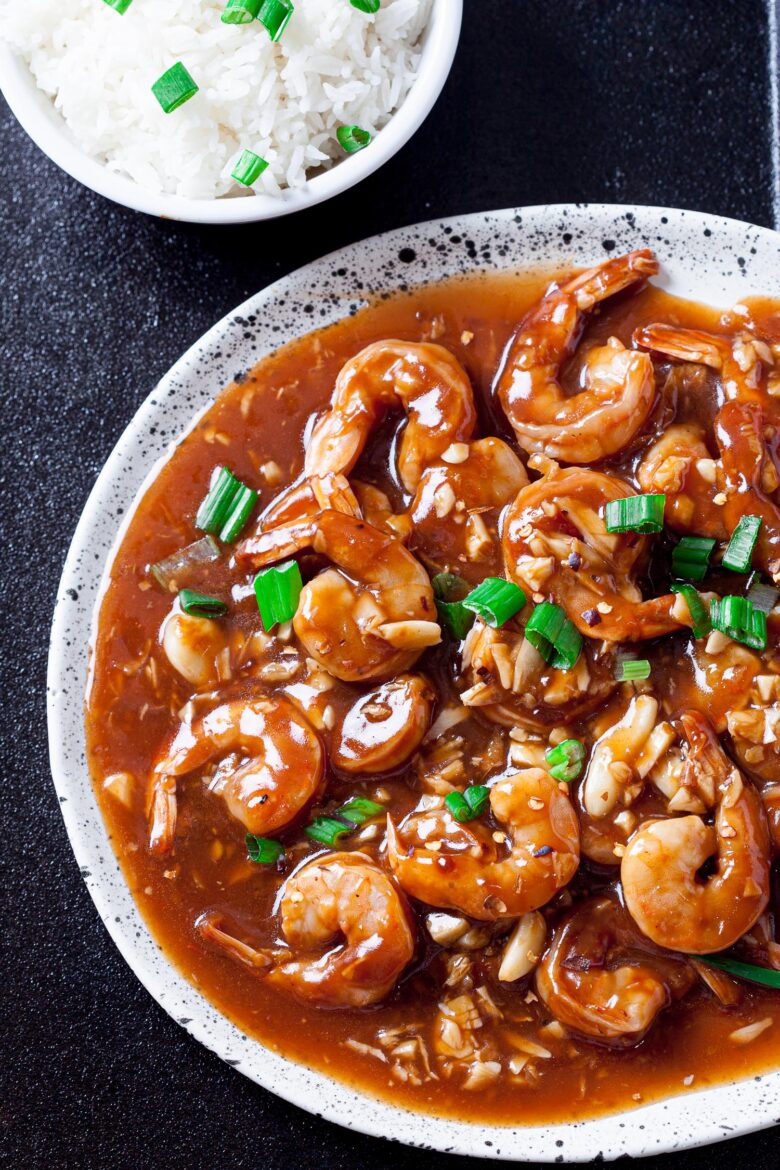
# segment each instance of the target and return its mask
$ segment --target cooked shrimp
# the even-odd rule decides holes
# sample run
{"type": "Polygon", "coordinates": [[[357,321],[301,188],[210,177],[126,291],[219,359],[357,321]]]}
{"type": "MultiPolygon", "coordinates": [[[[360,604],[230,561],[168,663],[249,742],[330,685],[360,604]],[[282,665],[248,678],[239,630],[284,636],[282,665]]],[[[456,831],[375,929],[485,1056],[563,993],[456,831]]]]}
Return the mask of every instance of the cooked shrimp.
{"type": "Polygon", "coordinates": [[[625,910],[616,899],[605,896],[581,902],[556,929],[551,944],[536,972],[536,989],[552,1015],[562,1023],[577,1032],[615,1046],[631,1047],[641,1041],[661,1011],[686,993],[696,978],[687,964],[655,951],[639,933],[625,910]]]}
{"type": "Polygon", "coordinates": [[[684,623],[673,615],[676,597],[672,594],[643,601],[633,578],[647,559],[647,539],[634,533],[608,534],[602,512],[607,502],[635,495],[633,489],[618,477],[580,468],[555,469],[521,490],[505,515],[502,546],[507,574],[529,593],[544,593],[560,604],[582,634],[605,641],[631,641],[660,636],[682,628],[684,623]]]}
{"type": "Polygon", "coordinates": [[[423,567],[396,539],[349,515],[325,510],[316,517],[255,535],[239,545],[236,556],[259,568],[309,548],[325,556],[339,568],[322,571],[303,588],[294,620],[294,630],[312,657],[343,681],[358,681],[391,676],[410,668],[424,649],[441,641],[430,581],[423,567]]]}
{"type": "Polygon", "coordinates": [[[704,365],[719,372],[721,377],[722,399],[760,402],[764,400],[762,386],[765,367],[774,364],[769,346],[747,333],[734,337],[725,336],[663,323],[655,323],[638,328],[633,335],[634,344],[674,360],[704,365]]]}
{"type": "Polygon", "coordinates": [[[543,905],[574,876],[579,863],[579,828],[576,814],[568,796],[546,772],[536,767],[502,775],[490,789],[490,808],[502,831],[495,833],[483,820],[459,824],[439,797],[428,797],[398,826],[388,817],[387,850],[389,864],[405,892],[430,905],[457,910],[479,920],[491,921],[501,917],[517,917],[543,905]]]}
{"type": "Polygon", "coordinates": [[[691,424],[673,426],[649,449],[638,469],[638,478],[643,491],[658,491],[666,494],[665,522],[678,531],[727,541],[743,515],[760,515],[762,524],[754,554],[754,564],[765,569],[776,579],[780,580],[780,509],[770,497],[778,486],[778,473],[766,442],[764,413],[759,405],[741,400],[726,402],[715,418],[715,432],[720,458],[712,458],[707,450],[701,429],[691,424]]]}
{"type": "Polygon", "coordinates": [[[412,916],[394,881],[365,854],[342,852],[319,856],[296,871],[284,885],[279,906],[283,936],[294,952],[304,952],[301,958],[292,958],[273,968],[266,977],[306,1001],[333,1007],[364,1007],[381,1001],[392,989],[414,955],[415,941],[412,916]]]}
{"type": "Polygon", "coordinates": [[[182,723],[171,744],[159,756],[152,771],[150,849],[156,853],[168,852],[174,844],[177,814],[176,779],[217,760],[225,761],[211,787],[223,797],[230,813],[252,833],[262,834],[282,828],[298,815],[319,790],[324,770],[324,756],[318,735],[297,708],[285,698],[260,696],[246,700],[238,699],[223,703],[194,723],[182,723]]]}
{"type": "Polygon", "coordinates": [[[625,448],[644,425],[656,397],[652,362],[646,354],[628,349],[615,337],[588,352],[582,367],[580,392],[567,397],[559,380],[561,365],[571,356],[580,341],[588,312],[598,303],[658,272],[658,264],[649,250],[642,250],[609,260],[552,289],[525,317],[509,346],[497,383],[497,393],[520,445],[528,452],[542,452],[551,457],[578,464],[596,462],[625,448]]]}
{"type": "Polygon", "coordinates": [[[314,516],[323,510],[334,510],[360,518],[363,514],[358,500],[346,476],[332,472],[319,476],[301,477],[273,500],[260,517],[259,531],[263,531],[314,516]]]}
{"type": "Polygon", "coordinates": [[[724,480],[725,503],[723,507],[725,526],[730,535],[744,514],[761,516],[762,523],[753,555],[753,565],[764,568],[776,582],[780,582],[780,508],[767,495],[778,487],[778,472],[766,444],[764,412],[752,402],[728,402],[719,412],[715,421],[716,438],[720,449],[724,480]]]}
{"type": "Polygon", "coordinates": [[[520,725],[533,730],[549,729],[551,725],[567,724],[588,714],[605,701],[619,685],[615,679],[614,656],[603,649],[603,644],[588,640],[573,670],[552,668],[524,636],[523,617],[518,617],[495,629],[477,618],[461,647],[462,674],[469,685],[460,700],[470,708],[477,708],[489,721],[510,727],[520,725]]]}
{"type": "Polygon", "coordinates": [[[749,930],[764,910],[769,898],[770,848],[767,820],[759,795],[729,762],[705,718],[697,712],[687,712],[681,720],[689,745],[688,768],[714,773],[717,804],[714,828],[696,815],[645,822],[629,841],[620,868],[626,906],[640,929],[659,946],[689,953],[708,953],[728,948],[749,930]],[[702,879],[698,871],[714,858],[717,864],[713,875],[702,879]]]}
{"type": "Polygon", "coordinates": [[[432,569],[452,571],[474,583],[501,572],[501,551],[497,531],[499,512],[528,482],[528,476],[518,457],[506,443],[492,436],[467,443],[454,444],[441,460],[423,471],[410,511],[412,533],[410,546],[432,569]]]}
{"type": "Polygon", "coordinates": [[[226,658],[229,653],[228,638],[219,622],[183,612],[177,602],[162,624],[160,638],[164,653],[172,667],[196,688],[212,686],[225,677],[226,658]]]}
{"type": "Polygon", "coordinates": [[[346,363],[338,375],[329,410],[317,421],[306,449],[304,470],[307,476],[338,472],[349,473],[357,461],[370,435],[389,409],[406,410],[408,420],[401,440],[397,463],[400,480],[407,491],[414,493],[423,470],[441,456],[452,443],[468,440],[473,432],[476,416],[472,388],[467,375],[453,355],[443,347],[435,344],[388,340],[371,344],[346,363]]]}
{"type": "Polygon", "coordinates": [[[720,461],[712,458],[705,442],[703,429],[692,423],[671,425],[647,451],[637,469],[637,478],[643,492],[666,494],[664,519],[666,524],[676,531],[724,540],[728,538],[723,507],[715,503],[715,498],[723,489],[723,474],[720,461]]]}
{"type": "Polygon", "coordinates": [[[401,675],[360,697],[344,715],[334,729],[331,744],[330,759],[335,766],[349,773],[382,773],[395,769],[407,761],[420,744],[429,727],[436,693],[424,677],[412,675],[401,675]]]}

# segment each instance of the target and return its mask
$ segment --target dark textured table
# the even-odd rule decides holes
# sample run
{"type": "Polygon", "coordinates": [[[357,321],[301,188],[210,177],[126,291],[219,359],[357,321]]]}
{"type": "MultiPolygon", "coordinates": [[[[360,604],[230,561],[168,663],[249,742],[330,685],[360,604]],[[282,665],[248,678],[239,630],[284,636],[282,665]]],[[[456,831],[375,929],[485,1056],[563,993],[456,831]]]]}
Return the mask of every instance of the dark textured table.
{"type": "MultiPolygon", "coordinates": [[[[102,927],[73,860],[50,782],[45,737],[44,682],[48,627],[58,577],[72,531],[99,469],[136,408],[173,361],[212,323],[256,289],[324,252],[379,231],[426,218],[506,206],[575,200],[652,203],[701,209],[772,225],[774,217],[769,14],[760,0],[467,0],[462,41],[451,77],[437,106],[412,143],[360,187],[292,219],[230,229],[159,223],[114,206],[67,179],[33,147],[2,105],[0,112],[0,154],[5,175],[0,232],[2,392],[2,577],[3,759],[2,792],[3,991],[7,993],[3,1032],[0,1162],[12,1167],[116,1170],[304,1167],[313,1170],[360,1166],[444,1167],[454,1160],[399,1148],[330,1126],[262,1091],[199,1046],[166,1016],[129,971],[102,927]]],[[[656,1160],[687,1170],[736,1166],[778,1170],[777,1132],[767,1132],[713,1148],[656,1160]]]]}

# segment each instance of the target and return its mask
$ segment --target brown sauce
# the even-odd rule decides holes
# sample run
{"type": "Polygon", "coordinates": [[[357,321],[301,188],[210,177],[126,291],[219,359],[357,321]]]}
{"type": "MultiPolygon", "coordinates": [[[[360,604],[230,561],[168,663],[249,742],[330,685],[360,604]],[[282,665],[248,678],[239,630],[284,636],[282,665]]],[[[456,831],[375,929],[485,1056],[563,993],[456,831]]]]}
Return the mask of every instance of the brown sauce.
{"type": "MultiPolygon", "coordinates": [[[[552,1015],[534,992],[533,975],[508,984],[496,979],[502,943],[465,954],[474,966],[470,989],[485,987],[500,1019],[485,1017],[482,1030],[506,1062],[501,1075],[469,1090],[458,1072],[428,1077],[417,1059],[396,1058],[377,1038],[398,1029],[397,1041],[420,1036],[431,1051],[453,953],[432,944],[423,924],[428,908],[416,904],[418,945],[414,960],[384,1003],[360,1010],[327,1010],[303,1003],[200,939],[193,924],[205,911],[218,911],[236,935],[257,949],[277,943],[280,931],[273,907],[284,873],[247,860],[243,828],[197,772],[179,782],[175,849],[163,858],[148,850],[147,785],[156,755],[172,735],[193,688],[169,666],[158,636],[173,599],[150,577],[149,566],[198,538],[192,522],[215,466],[225,462],[239,478],[260,491],[262,509],[302,471],[304,433],[311,415],[325,408],[342,364],[374,339],[434,340],[455,355],[471,378],[479,408],[479,432],[512,437],[490,393],[495,371],[517,321],[544,289],[550,275],[464,279],[380,300],[351,318],[285,346],[224,392],[179,444],[139,504],[114,561],[102,605],[87,704],[90,766],[104,817],[125,875],[145,921],[177,969],[243,1030],[286,1056],[403,1107],[465,1119],[509,1124],[580,1119],[779,1067],[780,992],[739,983],[735,1002],[726,1005],[699,979],[662,1013],[638,1045],[621,1050],[551,1025],[552,1015]],[[730,1039],[739,1028],[767,1019],[773,1023],[748,1043],[730,1039]],[[104,781],[120,772],[130,775],[124,801],[104,781]],[[517,1034],[541,1047],[543,1056],[513,1046],[517,1034]],[[512,1052],[521,1059],[507,1072],[512,1052]]],[[[666,719],[698,705],[723,729],[730,698],[751,680],[735,669],[725,681],[694,661],[684,634],[644,643],[666,719]]],[[[634,328],[654,319],[717,332],[735,328],[736,319],[647,288],[635,295],[618,297],[593,316],[584,338],[586,347],[616,335],[628,345],[634,328]]],[[[363,777],[330,771],[326,791],[315,803],[314,812],[355,794],[380,795],[397,820],[420,796],[420,767],[430,766],[431,748],[423,746],[423,757],[386,776],[363,777]]],[[[221,620],[231,635],[248,637],[260,626],[254,596],[230,591],[254,575],[236,568],[227,554],[186,582],[191,587],[231,601],[230,614],[221,620]]],[[[502,770],[510,729],[473,718],[467,722],[460,751],[478,783],[502,770]]],[[[614,892],[619,869],[584,859],[572,883],[543,910],[552,926],[585,897],[614,892]]],[[[401,420],[394,415],[375,438],[357,471],[386,491],[398,510],[405,500],[388,467],[388,452],[401,420]]],[[[676,421],[695,419],[711,430],[717,379],[712,371],[679,381],[676,421]]],[[[662,396],[638,442],[608,464],[630,479],[639,456],[670,422],[669,397],[662,396]]],[[[433,681],[440,706],[455,694],[451,652],[437,646],[413,668],[433,681]]],[[[313,809],[276,835],[288,845],[289,868],[317,849],[301,832],[313,809]]],[[[780,340],[780,306],[754,300],[748,307],[762,337],[780,340]]],[[[337,722],[366,687],[336,682],[328,696],[337,722]]],[[[668,567],[661,548],[647,569],[645,596],[666,590],[668,567]]],[[[238,697],[257,687],[257,676],[237,669],[223,692],[238,697]]],[[[656,791],[640,796],[635,812],[655,811],[660,799],[656,791]]],[[[380,838],[343,844],[377,856],[380,838]]],[[[563,378],[572,388],[581,351],[563,378]]],[[[269,650],[268,662],[278,662],[286,645],[269,650]]],[[[659,366],[659,381],[674,367],[659,366]]],[[[566,727],[583,735],[577,720],[566,727]]]]}

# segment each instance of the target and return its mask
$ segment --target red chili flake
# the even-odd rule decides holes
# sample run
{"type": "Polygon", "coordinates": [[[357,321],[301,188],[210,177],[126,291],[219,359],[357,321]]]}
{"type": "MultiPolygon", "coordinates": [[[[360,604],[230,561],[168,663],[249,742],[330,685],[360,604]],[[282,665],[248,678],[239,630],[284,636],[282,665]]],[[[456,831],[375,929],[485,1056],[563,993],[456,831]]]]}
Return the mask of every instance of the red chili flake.
{"type": "Polygon", "coordinates": [[[583,612],[581,616],[589,627],[594,627],[601,623],[602,618],[596,609],[590,609],[583,612]]]}

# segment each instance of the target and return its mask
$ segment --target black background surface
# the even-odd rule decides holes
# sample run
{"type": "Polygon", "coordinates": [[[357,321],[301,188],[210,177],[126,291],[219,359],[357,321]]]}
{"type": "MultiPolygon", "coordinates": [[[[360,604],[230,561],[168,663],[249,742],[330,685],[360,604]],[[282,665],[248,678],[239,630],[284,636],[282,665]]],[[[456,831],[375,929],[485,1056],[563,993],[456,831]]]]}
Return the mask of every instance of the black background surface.
{"type": "MultiPolygon", "coordinates": [[[[15,1167],[120,1168],[326,1168],[452,1165],[456,1159],[405,1150],[330,1126],[263,1092],[190,1039],[150,998],[121,959],[98,919],[72,857],[50,782],[45,740],[44,679],[50,614],[67,545],[96,475],[134,411],[168,367],[211,324],[253,291],[322,253],[381,230],[432,217],[516,205],[576,200],[653,203],[699,209],[772,224],[767,15],[761,0],[554,0],[468,0],[457,61],[439,103],[414,140],[362,186],[292,219],[235,228],[207,228],[152,220],[114,206],[65,177],[31,144],[0,102],[0,154],[4,175],[0,215],[0,369],[2,613],[2,870],[5,1015],[2,1033],[2,1164],[15,1167]]],[[[654,1161],[688,1170],[738,1166],[778,1170],[777,1131],[654,1161]]]]}

